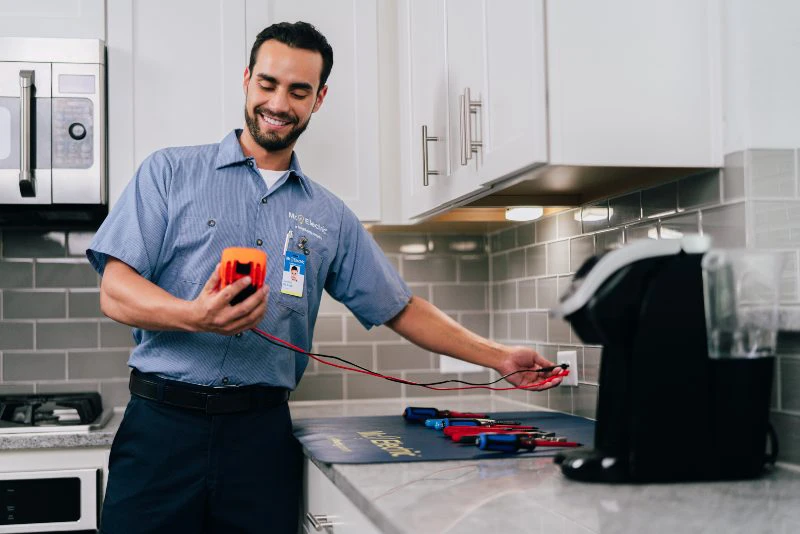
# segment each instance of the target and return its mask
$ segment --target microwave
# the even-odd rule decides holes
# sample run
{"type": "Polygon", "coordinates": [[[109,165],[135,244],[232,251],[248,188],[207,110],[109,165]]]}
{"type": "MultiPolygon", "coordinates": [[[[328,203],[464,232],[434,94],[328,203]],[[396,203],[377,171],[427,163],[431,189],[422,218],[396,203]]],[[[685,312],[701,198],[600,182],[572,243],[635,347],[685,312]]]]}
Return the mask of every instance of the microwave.
{"type": "Polygon", "coordinates": [[[0,226],[90,221],[100,219],[107,213],[106,103],[105,46],[102,40],[91,39],[19,38],[0,38],[0,226]]]}

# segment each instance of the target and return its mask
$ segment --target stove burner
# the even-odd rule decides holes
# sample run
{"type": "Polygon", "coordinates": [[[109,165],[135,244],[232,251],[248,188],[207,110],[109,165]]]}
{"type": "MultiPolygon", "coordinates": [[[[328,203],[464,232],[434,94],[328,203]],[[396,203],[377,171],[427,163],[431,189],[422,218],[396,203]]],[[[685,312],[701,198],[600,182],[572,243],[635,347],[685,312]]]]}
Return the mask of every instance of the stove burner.
{"type": "Polygon", "coordinates": [[[0,428],[16,428],[46,426],[65,426],[86,424],[94,422],[102,412],[102,402],[100,394],[96,392],[78,393],[30,394],[0,395],[0,428]]]}

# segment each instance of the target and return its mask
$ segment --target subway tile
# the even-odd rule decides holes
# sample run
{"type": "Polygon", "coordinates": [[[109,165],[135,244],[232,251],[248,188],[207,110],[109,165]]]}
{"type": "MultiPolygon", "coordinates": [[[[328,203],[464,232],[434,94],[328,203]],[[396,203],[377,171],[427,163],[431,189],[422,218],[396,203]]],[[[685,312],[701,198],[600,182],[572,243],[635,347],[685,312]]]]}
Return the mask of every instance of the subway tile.
{"type": "Polygon", "coordinates": [[[558,213],[556,217],[557,221],[557,235],[559,239],[573,237],[582,234],[581,215],[581,208],[579,208],[558,213]]]}
{"type": "Polygon", "coordinates": [[[341,374],[322,374],[318,375],[304,375],[297,387],[290,395],[290,401],[299,401],[340,400],[344,398],[344,376],[341,374]]]}
{"type": "Polygon", "coordinates": [[[602,351],[602,347],[589,346],[585,346],[583,352],[584,356],[583,371],[583,380],[592,383],[598,383],[599,379],[600,366],[602,351]]]}
{"type": "Polygon", "coordinates": [[[554,307],[558,304],[557,277],[551,277],[537,280],[537,308],[544,309],[549,309],[554,307]]]}
{"type": "Polygon", "coordinates": [[[34,258],[65,257],[66,253],[66,234],[61,232],[17,231],[6,230],[3,234],[3,256],[6,258],[34,258]]]}
{"type": "Polygon", "coordinates": [[[797,302],[800,298],[800,292],[798,288],[798,251],[783,252],[784,264],[781,276],[781,281],[779,290],[780,300],[783,302],[797,302]]]}
{"type": "Polygon", "coordinates": [[[32,382],[28,384],[0,384],[0,395],[25,394],[30,394],[34,393],[35,386],[32,382]]]}
{"type": "Polygon", "coordinates": [[[497,307],[496,309],[508,310],[517,308],[517,303],[516,301],[517,297],[516,282],[512,281],[495,286],[495,292],[498,296],[497,307]]]}
{"type": "Polygon", "coordinates": [[[576,272],[584,262],[595,254],[595,239],[593,235],[571,239],[569,243],[570,265],[570,272],[576,272]]]}
{"type": "Polygon", "coordinates": [[[3,315],[5,319],[42,318],[66,318],[66,293],[62,291],[18,290],[5,290],[3,294],[3,315]]]}
{"type": "Polygon", "coordinates": [[[67,234],[67,255],[73,257],[77,257],[86,258],[86,248],[87,250],[96,232],[69,231],[67,234]]]}
{"type": "Polygon", "coordinates": [[[649,222],[625,227],[625,242],[628,243],[640,239],[658,239],[658,227],[657,222],[649,222]]]}
{"type": "Polygon", "coordinates": [[[770,421],[775,428],[780,445],[780,449],[778,459],[780,461],[796,464],[800,464],[800,415],[796,414],[786,414],[778,412],[772,412],[770,415],[770,421]]]}
{"type": "Polygon", "coordinates": [[[605,251],[612,250],[621,247],[624,243],[624,232],[621,228],[617,230],[613,230],[601,232],[595,234],[596,244],[596,253],[601,253],[605,251]]]}
{"type": "Polygon", "coordinates": [[[781,395],[781,410],[788,411],[800,412],[800,360],[791,358],[780,358],[780,369],[781,385],[780,389],[781,395]]]}
{"type": "Polygon", "coordinates": [[[490,235],[490,249],[492,253],[502,252],[508,250],[517,246],[516,239],[516,231],[515,227],[510,229],[501,231],[490,235]]]}
{"type": "Polygon", "coordinates": [[[431,353],[428,351],[409,343],[402,344],[381,344],[376,346],[377,354],[377,369],[382,370],[407,369],[431,369],[431,353]]]}
{"type": "Polygon", "coordinates": [[[409,288],[414,296],[422,298],[426,300],[430,301],[430,284],[408,284],[409,288]]]}
{"type": "Polygon", "coordinates": [[[642,216],[642,207],[641,192],[637,192],[609,199],[609,227],[616,227],[634,222],[640,220],[642,216]]]}
{"type": "Polygon", "coordinates": [[[773,150],[755,149],[748,151],[748,162],[746,176],[749,181],[750,189],[750,198],[795,198],[796,191],[795,150],[773,150]]]}
{"type": "Polygon", "coordinates": [[[557,229],[557,222],[555,216],[549,216],[534,222],[535,226],[536,242],[539,243],[554,240],[558,238],[557,229]]]}
{"type": "Polygon", "coordinates": [[[542,356],[550,361],[555,363],[557,361],[557,357],[558,345],[553,345],[542,343],[537,343],[537,347],[536,349],[539,353],[542,356]]]}
{"type": "Polygon", "coordinates": [[[525,258],[525,252],[523,248],[518,250],[512,251],[508,254],[508,278],[519,278],[524,277],[526,273],[525,258]]]}
{"type": "Polygon", "coordinates": [[[548,323],[548,341],[551,343],[570,343],[570,325],[565,320],[554,317],[550,317],[548,323]]]}
{"type": "Polygon", "coordinates": [[[67,355],[69,379],[97,379],[124,378],[128,376],[130,371],[127,364],[130,354],[130,350],[106,350],[78,351],[69,351],[67,355]]]}
{"type": "Polygon", "coordinates": [[[502,312],[497,312],[492,314],[493,332],[493,340],[507,340],[509,337],[509,320],[508,313],[502,312]]]}
{"type": "Polygon", "coordinates": [[[584,234],[604,229],[609,227],[609,204],[608,199],[582,207],[582,225],[584,234]]]}
{"type": "Polygon", "coordinates": [[[400,398],[402,391],[401,384],[377,379],[370,376],[358,374],[343,375],[346,381],[346,399],[394,398],[400,398]]]}
{"type": "Polygon", "coordinates": [[[376,326],[367,331],[359,321],[352,316],[345,317],[345,333],[347,342],[357,342],[392,341],[399,340],[400,336],[386,326],[376,326]]]}
{"type": "Polygon", "coordinates": [[[111,321],[100,321],[100,346],[104,348],[130,348],[135,346],[132,335],[132,327],[127,325],[111,321]]]}
{"type": "Polygon", "coordinates": [[[528,322],[528,337],[531,342],[547,342],[547,328],[548,316],[547,312],[528,312],[527,316],[528,322]]]}
{"type": "Polygon", "coordinates": [[[52,262],[40,260],[36,264],[36,268],[35,283],[37,288],[84,287],[99,287],[99,276],[88,262],[81,263],[52,262]]]}
{"type": "Polygon", "coordinates": [[[487,253],[487,238],[482,235],[459,235],[436,235],[430,236],[430,241],[433,245],[432,252],[437,254],[476,255],[482,255],[487,253]]]}
{"type": "Polygon", "coordinates": [[[663,219],[661,221],[659,233],[661,239],[679,239],[688,234],[697,234],[699,231],[699,219],[698,215],[695,211],[694,213],[681,214],[663,219]]]}
{"type": "Polygon", "coordinates": [[[526,312],[509,313],[509,338],[513,340],[525,340],[527,336],[526,332],[527,322],[526,312]]]}
{"type": "Polygon", "coordinates": [[[489,257],[485,255],[471,256],[458,258],[459,282],[480,282],[489,281],[489,257]]]}
{"type": "Polygon", "coordinates": [[[462,285],[464,284],[453,285],[441,284],[433,286],[433,304],[441,309],[448,310],[483,310],[487,309],[487,289],[485,285],[462,285]]]}
{"type": "Polygon", "coordinates": [[[125,407],[130,399],[130,394],[127,380],[107,380],[100,382],[100,391],[103,405],[107,407],[125,407]]]}
{"type": "MultiPolygon", "coordinates": [[[[375,365],[373,354],[373,345],[364,345],[318,344],[318,353],[340,356],[341,355],[351,362],[359,366],[369,369],[375,369],[375,365]]],[[[348,373],[349,371],[340,370],[336,368],[320,363],[317,368],[321,373],[348,373]]],[[[334,360],[329,363],[342,363],[334,360]]]]}
{"type": "Polygon", "coordinates": [[[39,349],[80,349],[97,348],[98,344],[98,326],[97,322],[59,322],[55,323],[47,322],[39,322],[36,327],[36,347],[39,349]]]}
{"type": "Polygon", "coordinates": [[[424,253],[428,252],[428,239],[426,235],[422,234],[404,234],[382,233],[376,233],[373,236],[383,252],[388,254],[395,253],[424,253]]]}
{"type": "Polygon", "coordinates": [[[59,380],[66,378],[65,352],[3,352],[3,377],[5,381],[59,380]]]}
{"type": "Polygon", "coordinates": [[[529,391],[527,397],[527,403],[533,407],[546,408],[548,407],[548,396],[549,394],[547,390],[543,391],[529,391]]]}
{"type": "Polygon", "coordinates": [[[411,282],[441,282],[445,281],[454,282],[457,276],[456,261],[455,257],[443,256],[420,256],[416,257],[403,257],[403,276],[406,281],[411,282]]]}
{"type": "Polygon", "coordinates": [[[678,189],[677,182],[671,182],[643,190],[641,194],[642,217],[646,218],[663,215],[668,215],[677,211],[677,201],[678,189]]]}
{"type": "Polygon", "coordinates": [[[574,414],[580,416],[594,419],[596,418],[596,414],[598,391],[598,387],[593,385],[584,384],[580,384],[579,387],[574,389],[574,414]]]}
{"type": "Polygon", "coordinates": [[[744,247],[746,243],[745,216],[745,207],[744,203],[739,203],[706,210],[702,210],[702,222],[701,222],[703,233],[712,237],[712,246],[719,248],[729,248],[744,247]]]}
{"type": "Polygon", "coordinates": [[[12,260],[10,261],[0,261],[0,289],[7,288],[33,288],[33,262],[29,260],[12,260]]]}
{"type": "Polygon", "coordinates": [[[344,340],[343,331],[343,322],[341,317],[319,317],[316,322],[315,326],[313,339],[315,343],[336,342],[340,342],[344,340]]]}
{"type": "MultiPolygon", "coordinates": [[[[403,377],[407,380],[419,383],[428,383],[458,379],[459,375],[456,373],[443,373],[436,371],[428,372],[407,372],[403,377]]],[[[452,398],[454,391],[449,391],[435,390],[423,387],[406,385],[406,396],[421,397],[443,397],[452,398]]],[[[463,384],[452,383],[450,384],[443,384],[436,387],[456,387],[463,384]]],[[[474,381],[471,377],[466,380],[474,381]]]]}
{"type": "Polygon", "coordinates": [[[690,209],[696,207],[719,204],[720,200],[720,177],[718,171],[712,171],[693,175],[678,181],[678,203],[680,209],[690,209]]]}
{"type": "Polygon", "coordinates": [[[741,199],[745,198],[745,184],[744,151],[738,151],[726,155],[724,159],[724,169],[722,174],[723,182],[723,200],[726,201],[741,199]]]}
{"type": "Polygon", "coordinates": [[[68,314],[70,318],[76,318],[105,317],[100,308],[100,295],[99,290],[82,291],[76,290],[71,290],[67,292],[68,308],[68,314]]]}
{"type": "MultiPolygon", "coordinates": [[[[756,248],[800,248],[800,202],[796,201],[775,202],[761,201],[753,201],[752,206],[754,220],[750,225],[754,233],[754,244],[756,248]]],[[[744,212],[743,203],[740,212],[744,212]]],[[[705,225],[705,212],[704,214],[704,227],[705,225]]]]}
{"type": "Polygon", "coordinates": [[[548,406],[550,409],[568,413],[573,413],[573,401],[572,390],[575,388],[559,387],[548,389],[548,406]]]}
{"type": "Polygon", "coordinates": [[[542,244],[531,247],[525,248],[526,260],[526,276],[538,276],[547,274],[547,253],[546,255],[547,245],[542,244]]]}
{"type": "MultiPolygon", "coordinates": [[[[480,372],[460,373],[458,375],[461,380],[477,383],[486,383],[497,378],[491,376],[491,373],[488,369],[480,372]]],[[[466,389],[458,392],[460,396],[468,395],[485,395],[488,390],[480,389],[466,389]]]]}
{"type": "Polygon", "coordinates": [[[346,306],[332,298],[327,292],[323,292],[320,303],[319,314],[333,314],[348,315],[350,313],[346,306]]]}
{"type": "Polygon", "coordinates": [[[475,333],[486,338],[490,338],[490,319],[491,315],[488,313],[462,313],[459,321],[462,326],[475,333]]]}
{"type": "MultiPolygon", "coordinates": [[[[54,381],[38,383],[36,386],[37,393],[44,393],[48,394],[61,393],[99,392],[100,388],[100,382],[88,380],[74,381],[63,380],[61,381],[54,381]]],[[[111,406],[106,404],[105,400],[101,399],[104,408],[111,406]]]]}
{"type": "Polygon", "coordinates": [[[570,272],[569,263],[569,240],[564,240],[547,244],[547,274],[561,274],[570,272]]]}
{"type": "Polygon", "coordinates": [[[33,349],[34,345],[34,327],[33,323],[20,322],[2,321],[0,324],[0,350],[33,349]]]}
{"type": "Polygon", "coordinates": [[[517,242],[518,246],[524,246],[534,244],[536,241],[535,222],[529,222],[521,225],[516,228],[517,232],[517,242]]]}
{"type": "Polygon", "coordinates": [[[508,255],[504,253],[492,256],[492,266],[491,277],[492,281],[500,281],[508,279],[508,255]]]}
{"type": "Polygon", "coordinates": [[[527,309],[536,308],[536,280],[523,280],[518,282],[517,287],[517,294],[518,296],[517,309],[527,309]]]}

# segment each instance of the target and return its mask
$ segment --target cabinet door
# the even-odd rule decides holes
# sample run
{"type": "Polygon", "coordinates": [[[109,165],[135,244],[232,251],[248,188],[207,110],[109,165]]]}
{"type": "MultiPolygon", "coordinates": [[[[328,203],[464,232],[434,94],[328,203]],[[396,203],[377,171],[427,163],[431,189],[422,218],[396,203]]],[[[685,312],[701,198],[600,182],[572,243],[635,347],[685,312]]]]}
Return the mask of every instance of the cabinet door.
{"type": "Polygon", "coordinates": [[[310,459],[305,459],[304,494],[304,528],[306,532],[316,532],[312,525],[312,520],[309,515],[314,516],[318,522],[329,525],[324,531],[339,534],[370,534],[380,531],[331,481],[310,459]]]}
{"type": "Polygon", "coordinates": [[[483,120],[482,161],[479,169],[483,183],[490,183],[547,162],[547,133],[544,10],[543,0],[484,0],[485,49],[486,53],[483,120]]]}
{"type": "Polygon", "coordinates": [[[329,88],[325,101],[319,111],[313,115],[308,128],[299,139],[296,150],[304,173],[340,197],[362,221],[377,221],[381,218],[378,116],[377,6],[373,0],[330,1],[326,0],[248,0],[248,47],[252,46],[258,31],[276,22],[294,22],[300,20],[313,24],[326,38],[333,48],[334,62],[327,84],[329,88]],[[253,20],[262,22],[255,27],[253,20]]]}
{"type": "Polygon", "coordinates": [[[446,30],[445,7],[443,1],[418,0],[403,0],[398,3],[398,20],[400,104],[400,137],[403,214],[405,219],[410,219],[437,207],[446,197],[451,168],[447,155],[451,143],[448,124],[448,87],[446,53],[446,30]],[[423,127],[427,132],[427,137],[436,139],[423,140],[423,127]],[[425,175],[426,168],[431,174],[425,175]]]}
{"type": "Polygon", "coordinates": [[[165,147],[217,143],[234,128],[242,128],[244,103],[242,80],[249,53],[244,36],[245,0],[115,0],[107,4],[109,115],[109,201],[112,206],[142,160],[154,151],[165,147]]]}

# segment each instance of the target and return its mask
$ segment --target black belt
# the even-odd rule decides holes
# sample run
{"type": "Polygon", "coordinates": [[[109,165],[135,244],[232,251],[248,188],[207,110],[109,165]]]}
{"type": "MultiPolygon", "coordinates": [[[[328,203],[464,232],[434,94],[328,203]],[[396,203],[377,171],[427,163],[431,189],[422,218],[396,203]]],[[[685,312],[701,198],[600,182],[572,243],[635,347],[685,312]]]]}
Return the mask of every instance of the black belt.
{"type": "Polygon", "coordinates": [[[142,398],[177,407],[202,411],[209,415],[214,415],[261,410],[277,406],[287,401],[289,397],[289,390],[285,388],[265,386],[234,386],[212,387],[189,384],[162,378],[152,374],[141,373],[134,369],[130,376],[129,388],[131,393],[142,398]]]}

